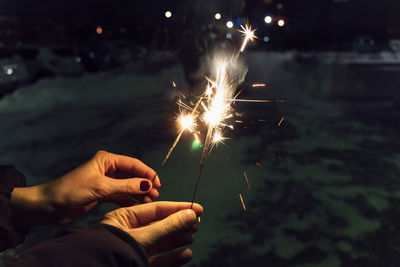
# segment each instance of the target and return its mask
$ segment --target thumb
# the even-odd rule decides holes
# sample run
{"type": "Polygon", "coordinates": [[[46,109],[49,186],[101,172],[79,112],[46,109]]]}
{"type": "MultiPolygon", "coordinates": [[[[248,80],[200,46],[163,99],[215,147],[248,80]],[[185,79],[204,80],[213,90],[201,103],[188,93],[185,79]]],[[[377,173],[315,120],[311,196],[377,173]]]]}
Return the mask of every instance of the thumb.
{"type": "Polygon", "coordinates": [[[118,179],[109,178],[107,177],[109,189],[111,194],[119,193],[128,194],[145,194],[149,192],[152,188],[152,184],[150,180],[143,178],[118,179]]]}
{"type": "Polygon", "coordinates": [[[177,233],[184,232],[192,228],[194,223],[196,222],[196,213],[190,209],[179,211],[171,215],[164,219],[144,227],[137,228],[132,230],[132,234],[139,243],[144,247],[148,249],[169,238],[177,234],[177,233]]]}

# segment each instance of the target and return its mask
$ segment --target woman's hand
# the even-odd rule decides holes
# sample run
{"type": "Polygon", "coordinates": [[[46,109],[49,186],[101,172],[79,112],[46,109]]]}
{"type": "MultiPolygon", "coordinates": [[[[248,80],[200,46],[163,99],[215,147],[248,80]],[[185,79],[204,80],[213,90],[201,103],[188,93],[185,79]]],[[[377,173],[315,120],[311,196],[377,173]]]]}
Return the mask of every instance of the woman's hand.
{"type": "Polygon", "coordinates": [[[180,266],[190,261],[192,257],[192,251],[188,248],[172,251],[170,251],[175,249],[192,243],[194,239],[194,234],[197,230],[196,220],[203,212],[203,208],[198,204],[194,204],[191,210],[191,203],[176,202],[155,202],[126,208],[121,208],[106,214],[102,222],[104,224],[108,224],[118,228],[126,232],[145,248],[150,262],[151,266],[180,266]]]}
{"type": "Polygon", "coordinates": [[[132,158],[103,151],[99,151],[91,160],[56,180],[37,186],[22,188],[15,188],[12,193],[11,202],[13,209],[15,223],[20,226],[29,226],[33,224],[50,223],[64,223],[69,222],[83,214],[101,202],[110,202],[118,204],[121,206],[130,206],[138,203],[131,198],[134,198],[141,202],[150,202],[155,198],[159,197],[159,193],[157,189],[161,187],[161,183],[155,171],[137,159],[132,158]]]}

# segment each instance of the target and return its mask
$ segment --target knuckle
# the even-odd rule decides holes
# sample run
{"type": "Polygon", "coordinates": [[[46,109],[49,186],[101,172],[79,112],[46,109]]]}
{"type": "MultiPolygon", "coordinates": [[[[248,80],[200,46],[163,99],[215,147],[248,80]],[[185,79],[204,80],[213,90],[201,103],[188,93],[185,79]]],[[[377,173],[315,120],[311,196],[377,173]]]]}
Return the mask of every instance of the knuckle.
{"type": "Polygon", "coordinates": [[[104,150],[100,150],[96,152],[95,157],[99,157],[101,158],[106,156],[110,153],[104,150]]]}

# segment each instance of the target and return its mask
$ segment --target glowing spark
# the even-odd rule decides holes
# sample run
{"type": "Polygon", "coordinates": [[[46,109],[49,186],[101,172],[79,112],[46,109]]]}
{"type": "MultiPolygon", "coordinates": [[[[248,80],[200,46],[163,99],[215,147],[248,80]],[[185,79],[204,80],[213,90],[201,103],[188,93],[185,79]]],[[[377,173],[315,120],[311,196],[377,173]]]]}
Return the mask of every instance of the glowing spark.
{"type": "Polygon", "coordinates": [[[277,126],[279,127],[283,121],[284,119],[284,117],[282,117],[277,126]]]}
{"type": "Polygon", "coordinates": [[[223,142],[226,138],[222,136],[220,132],[215,132],[214,135],[212,142],[215,143],[222,142],[223,144],[223,142]]]}
{"type": "Polygon", "coordinates": [[[246,213],[246,206],[245,205],[241,194],[239,194],[240,199],[243,207],[243,209],[246,213]]]}
{"type": "Polygon", "coordinates": [[[176,84],[173,80],[172,82],[172,86],[175,87],[176,87],[176,84]]]}
{"type": "Polygon", "coordinates": [[[201,223],[201,220],[199,216],[198,218],[198,222],[201,223]]]}
{"type": "Polygon", "coordinates": [[[252,30],[251,27],[246,24],[244,25],[246,26],[241,25],[239,26],[243,29],[238,31],[242,33],[245,37],[243,41],[242,45],[240,49],[240,52],[243,52],[248,42],[249,41],[253,42],[255,38],[259,38],[254,34],[255,30],[252,30]]]}
{"type": "Polygon", "coordinates": [[[247,175],[245,171],[243,172],[244,174],[244,176],[248,186],[248,189],[251,190],[247,175]]]}
{"type": "Polygon", "coordinates": [[[263,168],[263,166],[258,162],[255,163],[258,167],[263,168]]]}
{"type": "Polygon", "coordinates": [[[192,134],[194,135],[195,140],[197,143],[201,143],[201,142],[197,134],[196,133],[192,134]]]}
{"type": "Polygon", "coordinates": [[[184,115],[180,115],[178,119],[178,122],[181,128],[181,131],[188,130],[189,132],[193,132],[195,129],[196,125],[194,116],[191,115],[191,114],[188,114],[184,115]]]}
{"type": "Polygon", "coordinates": [[[267,85],[264,83],[256,83],[252,84],[252,87],[264,87],[267,85]]]}

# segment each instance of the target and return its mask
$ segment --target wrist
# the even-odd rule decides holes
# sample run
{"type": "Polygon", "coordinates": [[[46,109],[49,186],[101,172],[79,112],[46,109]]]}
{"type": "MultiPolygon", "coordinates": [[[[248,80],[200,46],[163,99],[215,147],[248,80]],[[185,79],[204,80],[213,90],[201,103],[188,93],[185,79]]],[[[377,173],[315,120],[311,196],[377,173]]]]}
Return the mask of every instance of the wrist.
{"type": "Polygon", "coordinates": [[[52,212],[53,208],[45,192],[46,190],[45,184],[36,186],[28,187],[14,188],[11,195],[11,202],[10,202],[12,210],[14,223],[20,227],[31,226],[37,224],[45,223],[44,219],[49,216],[45,215],[52,212]]]}

